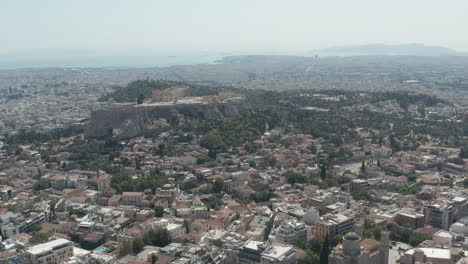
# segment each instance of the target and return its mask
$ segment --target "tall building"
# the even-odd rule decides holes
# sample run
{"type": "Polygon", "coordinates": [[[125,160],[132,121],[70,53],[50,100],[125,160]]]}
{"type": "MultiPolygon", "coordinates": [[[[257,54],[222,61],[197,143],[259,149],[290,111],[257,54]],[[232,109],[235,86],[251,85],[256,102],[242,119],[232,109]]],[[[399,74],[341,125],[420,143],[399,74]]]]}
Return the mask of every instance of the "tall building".
{"type": "Polygon", "coordinates": [[[332,238],[336,235],[345,233],[347,231],[351,230],[354,226],[354,218],[351,216],[347,216],[340,214],[327,214],[323,216],[322,215],[322,219],[318,221],[314,227],[314,231],[317,236],[324,238],[332,238]]]}
{"type": "Polygon", "coordinates": [[[453,220],[456,221],[464,217],[468,216],[468,199],[463,197],[456,197],[452,200],[453,208],[453,220]]]}
{"type": "Polygon", "coordinates": [[[31,264],[58,264],[65,263],[69,257],[73,256],[73,246],[71,241],[64,239],[58,239],[41,244],[36,245],[32,247],[27,250],[31,264]]]}
{"type": "Polygon", "coordinates": [[[433,204],[431,205],[424,205],[424,211],[425,223],[434,227],[441,228],[447,231],[453,222],[453,206],[446,204],[433,204]]]}
{"type": "Polygon", "coordinates": [[[388,264],[389,250],[390,246],[389,235],[389,231],[382,231],[382,241],[380,242],[373,239],[363,239],[362,241],[360,236],[354,232],[348,233],[344,236],[342,244],[335,247],[329,257],[329,264],[388,264]]]}
{"type": "Polygon", "coordinates": [[[98,177],[97,181],[98,185],[98,191],[105,195],[108,193],[111,187],[110,185],[112,176],[102,171],[99,171],[98,173],[98,177]]]}

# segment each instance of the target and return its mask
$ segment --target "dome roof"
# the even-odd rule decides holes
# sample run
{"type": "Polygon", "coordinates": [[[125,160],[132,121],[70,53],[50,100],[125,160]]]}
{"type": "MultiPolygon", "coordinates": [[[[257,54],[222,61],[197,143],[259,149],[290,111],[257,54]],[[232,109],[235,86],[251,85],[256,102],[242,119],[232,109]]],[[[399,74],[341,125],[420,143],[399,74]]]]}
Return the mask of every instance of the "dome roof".
{"type": "Polygon", "coordinates": [[[361,239],[359,235],[354,232],[351,232],[347,233],[344,237],[344,239],[348,240],[352,240],[354,241],[359,240],[361,239]]]}

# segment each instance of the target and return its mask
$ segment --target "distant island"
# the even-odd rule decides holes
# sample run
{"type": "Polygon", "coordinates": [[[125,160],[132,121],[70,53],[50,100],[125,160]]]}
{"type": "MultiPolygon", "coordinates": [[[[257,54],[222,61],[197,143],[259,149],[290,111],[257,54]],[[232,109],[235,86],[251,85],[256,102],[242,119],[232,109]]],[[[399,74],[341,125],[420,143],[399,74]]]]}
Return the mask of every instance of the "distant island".
{"type": "Polygon", "coordinates": [[[446,47],[438,46],[428,46],[423,44],[417,43],[412,44],[391,45],[383,44],[371,44],[365,45],[345,46],[341,46],[333,47],[311,51],[317,53],[327,53],[353,55],[405,55],[428,56],[458,55],[460,55],[457,51],[446,47]]]}

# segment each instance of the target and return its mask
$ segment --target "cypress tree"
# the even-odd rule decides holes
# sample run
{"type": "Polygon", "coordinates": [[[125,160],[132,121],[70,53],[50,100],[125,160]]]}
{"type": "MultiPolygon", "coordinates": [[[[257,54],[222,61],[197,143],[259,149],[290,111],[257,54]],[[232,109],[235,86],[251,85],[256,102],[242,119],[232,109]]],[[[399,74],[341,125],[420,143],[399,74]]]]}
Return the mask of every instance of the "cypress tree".
{"type": "Polygon", "coordinates": [[[327,179],[326,178],[326,167],[324,163],[321,164],[320,178],[323,180],[327,179]]]}
{"type": "Polygon", "coordinates": [[[364,161],[363,160],[361,167],[361,171],[362,173],[366,173],[366,166],[364,161]]]}
{"type": "Polygon", "coordinates": [[[330,253],[330,251],[328,237],[326,237],[323,242],[322,248],[320,254],[320,264],[328,264],[328,257],[330,253]]]}

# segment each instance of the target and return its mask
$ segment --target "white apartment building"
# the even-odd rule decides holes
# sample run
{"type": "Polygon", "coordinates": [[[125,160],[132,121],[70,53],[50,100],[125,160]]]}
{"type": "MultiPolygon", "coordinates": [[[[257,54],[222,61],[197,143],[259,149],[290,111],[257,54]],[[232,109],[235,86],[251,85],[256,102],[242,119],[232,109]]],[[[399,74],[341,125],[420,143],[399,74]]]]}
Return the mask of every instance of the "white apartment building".
{"type": "Polygon", "coordinates": [[[31,264],[60,264],[65,262],[69,257],[73,256],[73,246],[71,241],[64,239],[55,239],[57,240],[50,241],[42,244],[36,245],[32,247],[27,250],[31,264]]]}

